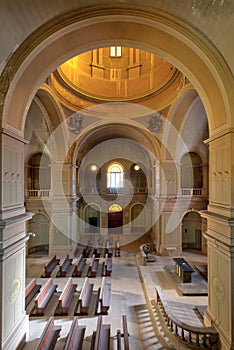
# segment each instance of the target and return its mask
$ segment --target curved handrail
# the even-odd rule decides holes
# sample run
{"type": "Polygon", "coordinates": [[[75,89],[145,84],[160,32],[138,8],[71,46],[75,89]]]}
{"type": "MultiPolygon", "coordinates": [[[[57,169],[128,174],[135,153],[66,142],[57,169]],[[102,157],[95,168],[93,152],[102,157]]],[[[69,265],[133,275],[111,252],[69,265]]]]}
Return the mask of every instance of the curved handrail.
{"type": "Polygon", "coordinates": [[[202,327],[194,326],[186,324],[178,319],[176,317],[172,312],[166,300],[164,299],[161,288],[159,286],[155,286],[156,292],[157,303],[161,311],[166,323],[169,330],[178,337],[179,337],[184,341],[201,348],[205,347],[208,348],[213,348],[213,346],[219,342],[219,335],[217,331],[212,327],[202,327]]]}

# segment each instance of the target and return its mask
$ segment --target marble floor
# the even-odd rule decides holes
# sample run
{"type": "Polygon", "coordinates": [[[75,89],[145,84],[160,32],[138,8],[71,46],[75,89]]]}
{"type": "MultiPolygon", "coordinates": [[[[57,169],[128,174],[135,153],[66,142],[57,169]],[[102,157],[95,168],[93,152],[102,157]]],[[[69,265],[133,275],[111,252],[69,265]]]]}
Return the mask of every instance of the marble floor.
{"type": "MultiPolygon", "coordinates": [[[[118,329],[122,329],[122,314],[127,315],[130,349],[133,350],[150,349],[154,350],[163,349],[187,349],[187,347],[170,335],[158,314],[155,302],[155,286],[160,286],[173,311],[178,318],[189,324],[197,326],[202,325],[202,320],[195,311],[195,307],[205,308],[207,304],[207,295],[189,296],[183,296],[179,287],[180,282],[173,272],[174,264],[172,257],[168,257],[156,256],[156,261],[147,264],[147,266],[141,266],[138,253],[133,251],[125,250],[121,250],[121,257],[113,257],[112,273],[111,277],[106,277],[111,285],[111,303],[108,315],[103,315],[103,323],[111,324],[111,349],[117,349],[116,333],[118,329]]],[[[29,328],[24,350],[30,350],[34,349],[46,323],[50,315],[53,315],[57,305],[58,300],[58,296],[66,283],[67,278],[56,277],[58,270],[57,266],[52,275],[53,283],[58,284],[57,291],[46,309],[45,316],[39,317],[33,316],[33,301],[28,306],[26,311],[29,316],[29,328]]],[[[63,349],[74,315],[74,308],[85,277],[85,275],[80,278],[73,278],[73,283],[77,284],[77,291],[68,316],[55,316],[55,324],[62,326],[60,336],[55,348],[56,350],[63,349]]],[[[48,256],[33,256],[27,259],[27,283],[31,278],[36,277],[38,283],[43,285],[46,281],[46,278],[41,278],[45,263],[49,260],[48,256]]],[[[95,301],[91,305],[88,316],[78,316],[78,323],[86,326],[85,337],[82,350],[90,349],[92,334],[96,327],[97,319],[94,310],[95,301]]],[[[185,252],[182,256],[190,263],[200,265],[206,264],[206,256],[203,255],[185,252]]],[[[96,278],[90,278],[90,282],[94,284],[93,299],[97,295],[97,291],[101,284],[101,269],[99,269],[96,278]]],[[[200,282],[191,280],[195,289],[199,287],[200,282]]],[[[101,266],[102,260],[104,258],[100,258],[99,266],[101,266]]]]}

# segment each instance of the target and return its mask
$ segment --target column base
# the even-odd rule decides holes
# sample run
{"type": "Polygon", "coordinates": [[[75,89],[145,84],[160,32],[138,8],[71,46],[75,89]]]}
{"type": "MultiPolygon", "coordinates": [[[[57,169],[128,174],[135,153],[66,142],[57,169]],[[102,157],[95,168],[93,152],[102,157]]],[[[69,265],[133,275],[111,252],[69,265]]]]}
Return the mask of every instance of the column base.
{"type": "Polygon", "coordinates": [[[15,325],[12,329],[10,333],[4,341],[2,345],[1,349],[6,350],[10,350],[15,349],[19,350],[23,348],[23,346],[25,343],[27,336],[29,333],[29,319],[28,315],[24,314],[22,317],[15,325]]]}
{"type": "Polygon", "coordinates": [[[218,349],[227,350],[234,350],[234,342],[231,341],[231,339],[228,339],[228,335],[222,327],[223,326],[219,323],[215,321],[208,309],[206,309],[204,316],[204,325],[208,327],[215,327],[216,330],[219,334],[219,345],[218,349]]]}

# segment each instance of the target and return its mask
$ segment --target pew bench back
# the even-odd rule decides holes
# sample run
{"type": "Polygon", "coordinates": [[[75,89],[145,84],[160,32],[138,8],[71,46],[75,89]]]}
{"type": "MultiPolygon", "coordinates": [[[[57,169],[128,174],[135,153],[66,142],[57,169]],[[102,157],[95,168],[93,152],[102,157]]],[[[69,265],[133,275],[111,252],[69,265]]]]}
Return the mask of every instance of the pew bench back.
{"type": "Polygon", "coordinates": [[[36,346],[36,349],[34,350],[50,350],[54,349],[56,343],[59,336],[61,330],[61,326],[55,326],[54,323],[54,317],[50,317],[46,325],[43,330],[42,334],[36,346]]]}
{"type": "Polygon", "coordinates": [[[74,317],[71,328],[69,332],[69,334],[67,338],[64,350],[81,350],[82,348],[86,326],[79,325],[78,322],[78,318],[76,317],[74,317]]]}
{"type": "Polygon", "coordinates": [[[57,288],[57,284],[53,284],[52,278],[50,278],[46,283],[40,292],[35,299],[35,303],[36,311],[37,315],[43,315],[46,307],[57,288]]]}

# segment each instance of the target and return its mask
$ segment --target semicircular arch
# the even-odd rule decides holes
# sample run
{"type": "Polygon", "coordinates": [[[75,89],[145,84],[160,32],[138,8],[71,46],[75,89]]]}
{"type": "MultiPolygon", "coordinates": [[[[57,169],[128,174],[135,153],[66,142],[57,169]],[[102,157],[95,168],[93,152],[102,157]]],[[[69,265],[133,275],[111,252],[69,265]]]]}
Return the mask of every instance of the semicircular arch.
{"type": "Polygon", "coordinates": [[[2,106],[2,127],[8,128],[17,133],[23,134],[24,119],[33,97],[41,84],[55,68],[73,56],[96,47],[116,45],[121,45],[137,47],[161,55],[181,70],[190,80],[199,94],[206,110],[210,129],[210,136],[231,126],[231,115],[234,115],[232,99],[233,78],[230,70],[224,59],[211,42],[191,26],[166,12],[141,6],[127,6],[120,4],[112,7],[103,5],[94,8],[89,11],[85,8],[79,11],[63,14],[63,21],[61,15],[42,26],[29,37],[24,42],[11,57],[3,72],[1,80],[3,101],[2,106]],[[126,8],[128,9],[126,17],[126,8]]]}

